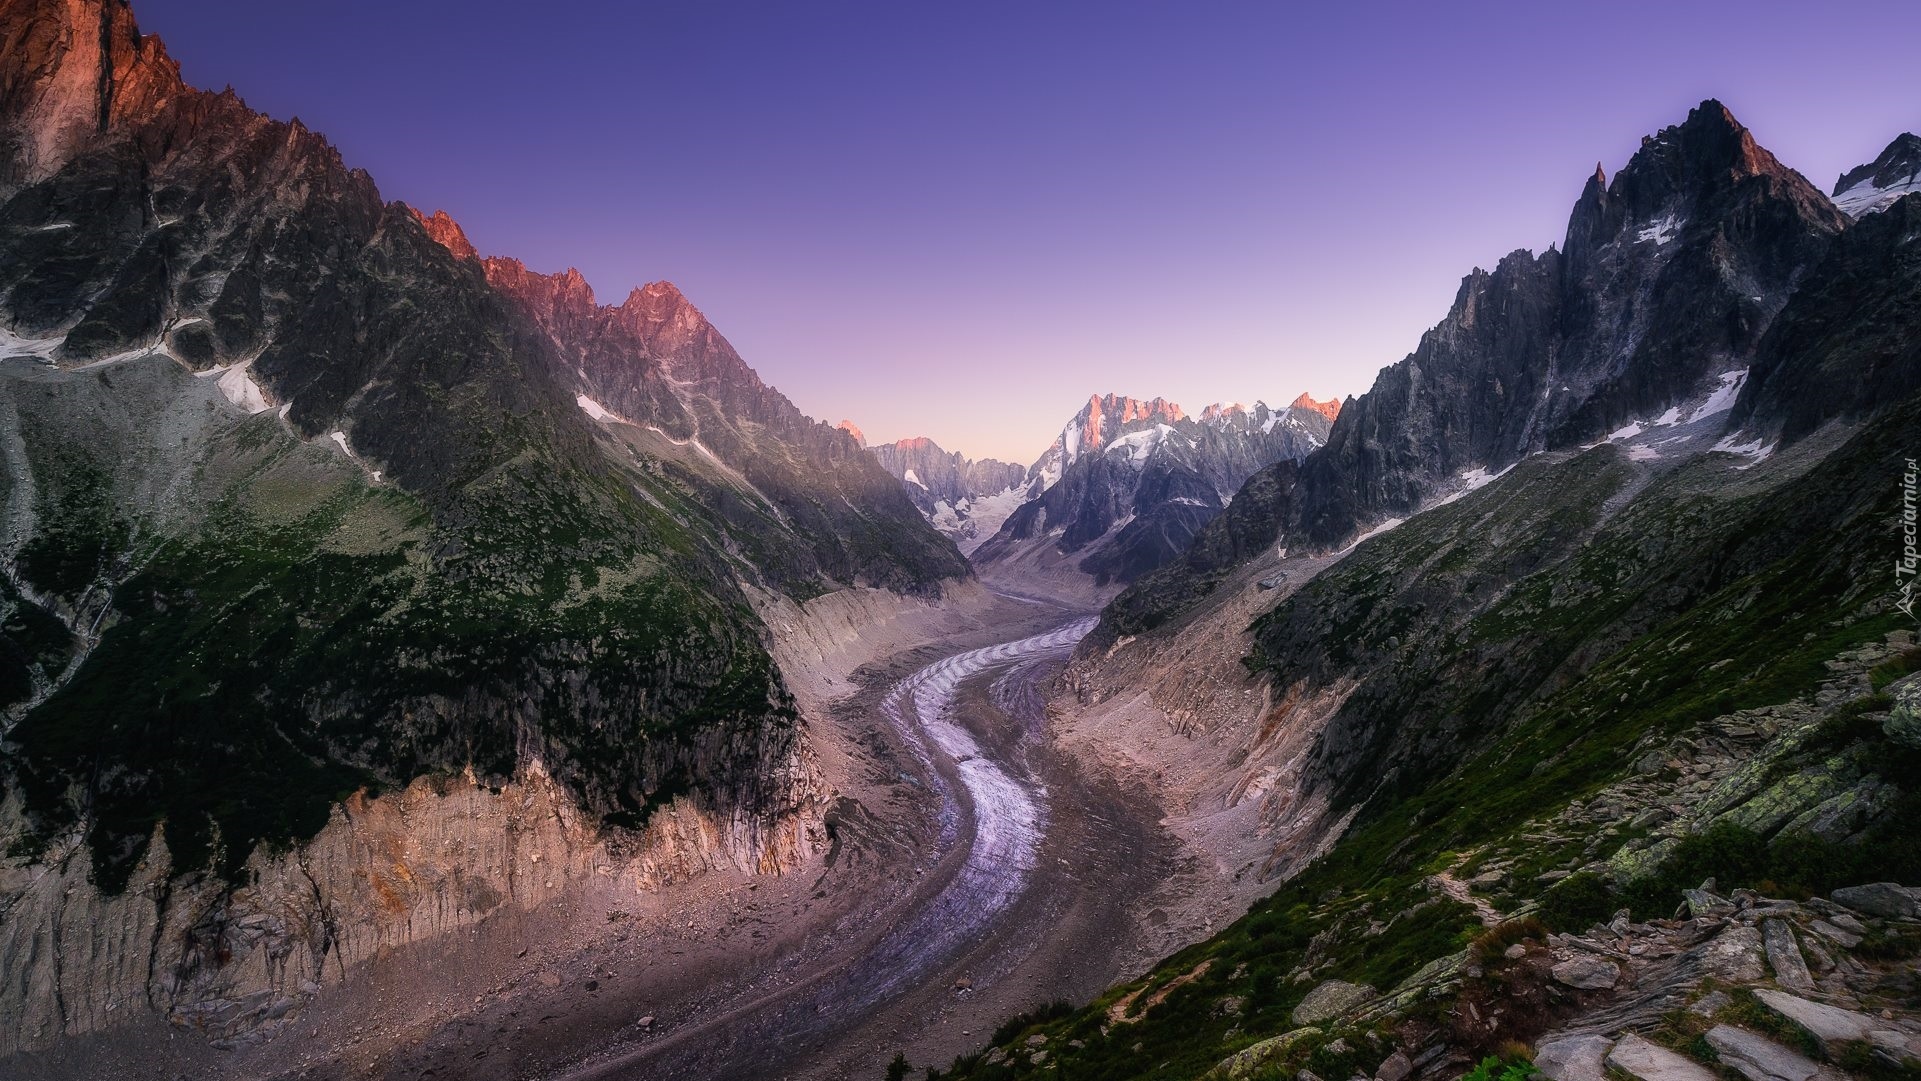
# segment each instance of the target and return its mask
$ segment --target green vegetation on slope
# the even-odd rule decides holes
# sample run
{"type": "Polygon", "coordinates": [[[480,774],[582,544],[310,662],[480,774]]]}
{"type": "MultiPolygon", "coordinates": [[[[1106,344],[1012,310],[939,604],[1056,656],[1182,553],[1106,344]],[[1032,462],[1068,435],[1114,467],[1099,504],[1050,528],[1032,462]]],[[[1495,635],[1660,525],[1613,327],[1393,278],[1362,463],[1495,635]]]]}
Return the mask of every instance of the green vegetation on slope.
{"type": "MultiPolygon", "coordinates": [[[[1550,924],[1578,929],[1625,906],[1643,918],[1671,911],[1678,889],[1713,874],[1722,886],[1813,892],[1866,878],[1921,877],[1921,841],[1901,825],[1918,815],[1915,751],[1891,740],[1882,697],[1813,703],[1835,659],[1906,626],[1887,602],[1880,560],[1891,535],[1880,478],[1921,421],[1910,401],[1811,466],[1775,463],[1776,472],[1736,474],[1714,457],[1662,476],[1605,523],[1597,512],[1627,478],[1609,447],[1558,463],[1525,463],[1503,482],[1371,541],[1256,624],[1255,668],[1287,681],[1361,672],[1372,682],[1347,701],[1351,757],[1322,748],[1319,761],[1329,771],[1378,755],[1403,767],[1383,784],[1327,782],[1362,814],[1338,844],[1226,930],[1068,1016],[1029,1026],[954,1064],[949,1077],[991,1079],[1036,1074],[1025,1039],[1044,1035],[1045,1067],[1076,1078],[1197,1078],[1237,1051],[1296,1029],[1290,1009],[1321,980],[1342,979],[1387,991],[1417,968],[1463,957],[1469,911],[1435,895],[1417,903],[1429,878],[1504,845],[1534,861],[1508,869],[1494,899],[1511,907],[1539,901],[1550,924]],[[1649,851],[1625,876],[1574,874],[1550,890],[1540,872],[1604,860],[1644,840],[1630,821],[1590,822],[1576,814],[1586,799],[1633,773],[1651,749],[1732,712],[1797,701],[1812,720],[1784,732],[1771,768],[1866,787],[1903,786],[1868,827],[1839,838],[1711,824],[1697,837],[1649,851]],[[1145,1010],[1137,1006],[1169,986],[1177,989],[1145,1010]],[[1557,835],[1543,824],[1573,822],[1557,835]]],[[[1302,1067],[1326,1078],[1372,1068],[1364,1032],[1328,1029],[1297,1040],[1250,1077],[1291,1077],[1302,1067]]],[[[1453,996],[1395,1003],[1399,1020],[1439,1018],[1453,996]]],[[[1905,653],[1874,668],[1883,686],[1913,664],[1905,653]]]]}

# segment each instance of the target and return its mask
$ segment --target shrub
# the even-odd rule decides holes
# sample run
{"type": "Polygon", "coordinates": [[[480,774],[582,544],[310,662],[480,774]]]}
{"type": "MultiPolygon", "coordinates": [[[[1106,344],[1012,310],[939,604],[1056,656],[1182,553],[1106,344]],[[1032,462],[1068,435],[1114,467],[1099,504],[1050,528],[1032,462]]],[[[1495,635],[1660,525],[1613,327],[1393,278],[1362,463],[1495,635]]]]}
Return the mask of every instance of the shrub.
{"type": "Polygon", "coordinates": [[[1488,930],[1475,939],[1471,946],[1472,956],[1481,961],[1499,956],[1510,946],[1530,939],[1545,940],[1550,928],[1539,919],[1529,916],[1506,920],[1488,930]]]}
{"type": "Polygon", "coordinates": [[[1576,873],[1557,883],[1545,892],[1540,902],[1539,919],[1548,927],[1568,932],[1577,932],[1607,919],[1618,906],[1606,883],[1599,875],[1585,871],[1576,873]]]}
{"type": "Polygon", "coordinates": [[[1532,1063],[1524,1057],[1514,1055],[1504,1059],[1498,1056],[1490,1056],[1484,1059],[1464,1076],[1460,1081],[1526,1081],[1534,1071],[1532,1063]]]}

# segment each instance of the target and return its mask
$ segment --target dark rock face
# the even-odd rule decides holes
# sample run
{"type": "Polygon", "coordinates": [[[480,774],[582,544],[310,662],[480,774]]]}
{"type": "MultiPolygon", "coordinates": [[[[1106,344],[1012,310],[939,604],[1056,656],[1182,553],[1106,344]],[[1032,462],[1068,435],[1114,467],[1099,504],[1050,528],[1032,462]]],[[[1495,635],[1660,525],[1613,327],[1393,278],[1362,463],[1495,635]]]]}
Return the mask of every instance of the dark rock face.
{"type": "Polygon", "coordinates": [[[1258,402],[1254,407],[1210,406],[1199,419],[1188,418],[1177,406],[1158,399],[1148,402],[1110,395],[1092,398],[1029,472],[1030,491],[1038,490],[975,555],[977,563],[1002,559],[1040,538],[1050,537],[1061,552],[1083,554],[1079,566],[1101,583],[1133,580],[1179,555],[1249,476],[1275,462],[1301,460],[1327,439],[1329,407],[1310,401],[1277,412],[1258,402]]]}
{"type": "Polygon", "coordinates": [[[807,595],[853,581],[926,590],[967,567],[845,433],[811,422],[746,368],[718,332],[669,285],[639,290],[618,308],[597,308],[578,277],[531,275],[506,262],[482,264],[453,221],[388,203],[317,134],[252,113],[234,96],[186,89],[156,38],[140,36],[121,0],[0,0],[0,324],[40,352],[0,351],[0,460],[8,504],[0,610],[0,680],[11,725],[0,769],[34,839],[84,829],[100,885],[117,890],[161,829],[178,872],[232,873],[260,841],[308,837],[343,794],[448,769],[501,778],[536,760],[590,813],[633,827],[674,797],[757,821],[795,812],[788,786],[801,746],[792,705],[740,581],[807,595]],[[678,440],[698,439],[726,468],[697,472],[622,446],[576,402],[583,393],[678,440]],[[210,388],[246,388],[231,410],[210,388]]]}
{"type": "MultiPolygon", "coordinates": [[[[1306,457],[1286,499],[1267,492],[1242,524],[1271,542],[1321,550],[1337,549],[1372,522],[1412,513],[1470,469],[1498,471],[1533,453],[1588,444],[1629,423],[1709,393],[1724,375],[1751,367],[1770,324],[1850,220],[1801,176],[1778,162],[1716,101],[1694,109],[1683,123],[1650,137],[1611,184],[1597,168],[1571,214],[1564,247],[1538,255],[1520,250],[1465,278],[1450,311],[1407,358],[1383,370],[1370,390],[1341,409],[1323,449],[1306,457]]],[[[1173,617],[1206,590],[1176,563],[1162,579],[1114,602],[1128,626],[1152,625],[1173,617]]]]}
{"type": "Polygon", "coordinates": [[[1761,442],[1794,442],[1835,418],[1859,418],[1906,398],[1921,387],[1921,238],[1921,197],[1910,195],[1862,218],[1838,238],[1769,328],[1730,423],[1761,442]]]}
{"type": "Polygon", "coordinates": [[[1498,470],[1531,453],[1589,443],[1628,423],[1710,390],[1717,374],[1747,367],[1767,326],[1846,220],[1814,187],[1759,146],[1722,106],[1712,100],[1695,109],[1684,123],[1649,138],[1611,185],[1597,171],[1572,212],[1563,252],[1509,254],[1490,272],[1477,271],[1465,280],[1448,317],[1336,420],[1327,450],[1303,464],[1300,533],[1306,544],[1337,547],[1369,520],[1409,513],[1437,491],[1436,482],[1470,467],[1498,470]]]}
{"type": "Polygon", "coordinates": [[[1249,478],[1222,512],[1199,530],[1185,551],[1159,569],[1138,579],[1105,609],[1101,629],[1104,639],[1153,630],[1212,593],[1226,575],[1277,543],[1282,528],[1295,514],[1293,502],[1298,486],[1299,462],[1287,459],[1264,468],[1249,478]]]}
{"type": "Polygon", "coordinates": [[[1850,216],[1858,219],[1886,208],[1905,195],[1921,190],[1921,138],[1911,133],[1903,133],[1890,143],[1874,161],[1855,168],[1839,177],[1832,193],[1837,206],[1850,216]]]}
{"type": "Polygon", "coordinates": [[[947,452],[931,440],[924,438],[911,438],[867,448],[883,469],[902,483],[903,491],[923,514],[934,515],[936,503],[944,502],[951,506],[1003,492],[1021,485],[1028,472],[1025,467],[992,459],[971,460],[956,452],[947,452]]]}
{"type": "MultiPolygon", "coordinates": [[[[561,351],[563,371],[578,392],[633,424],[652,427],[675,442],[697,441],[777,509],[778,521],[762,522],[731,515],[734,539],[754,552],[763,573],[805,595],[843,584],[863,584],[904,591],[935,590],[942,579],[967,576],[969,569],[956,551],[923,523],[908,498],[848,432],[805,416],[783,394],[765,384],[710,322],[668,281],[635,288],[619,306],[600,306],[577,271],[541,276],[512,259],[491,258],[484,261],[487,280],[547,331],[561,351]],[[770,545],[768,531],[791,539],[770,545]]],[[[709,501],[724,507],[732,501],[715,491],[709,501]]]]}

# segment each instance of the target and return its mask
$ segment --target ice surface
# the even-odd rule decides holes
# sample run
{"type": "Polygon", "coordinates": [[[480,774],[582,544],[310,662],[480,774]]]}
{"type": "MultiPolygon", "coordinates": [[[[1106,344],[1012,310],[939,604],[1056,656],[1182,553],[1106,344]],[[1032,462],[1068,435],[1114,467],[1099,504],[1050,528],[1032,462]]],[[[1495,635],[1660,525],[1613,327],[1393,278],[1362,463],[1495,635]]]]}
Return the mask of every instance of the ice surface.
{"type": "Polygon", "coordinates": [[[1871,179],[1863,181],[1834,197],[1834,205],[1852,218],[1857,219],[1885,209],[1899,199],[1909,194],[1921,191],[1921,172],[1884,188],[1877,188],[1871,179]]]}

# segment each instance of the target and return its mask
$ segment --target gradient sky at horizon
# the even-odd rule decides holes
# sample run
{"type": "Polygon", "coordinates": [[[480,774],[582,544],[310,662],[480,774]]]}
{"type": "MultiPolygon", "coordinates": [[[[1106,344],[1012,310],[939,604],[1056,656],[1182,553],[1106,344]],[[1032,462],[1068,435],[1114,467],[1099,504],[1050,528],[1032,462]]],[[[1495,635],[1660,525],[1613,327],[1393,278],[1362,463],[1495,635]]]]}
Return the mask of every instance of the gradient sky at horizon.
{"type": "Polygon", "coordinates": [[[526,5],[493,0],[266,5],[238,0],[134,0],[143,31],[160,33],[193,85],[236,88],[254,108],[321,130],[390,197],[454,215],[483,253],[517,256],[539,271],[579,267],[605,303],[652,279],[675,280],[763,376],[815,417],[855,420],[875,442],[921,434],[969,455],[1031,461],[1091,392],[1170,397],[1195,414],[1210,401],[1358,395],[1445,313],[1462,275],[1515,249],[1559,242],[1568,211],[1598,159],[1612,176],[1645,136],[1717,96],[1782,160],[1822,188],[1921,122],[1921,5],[1858,0],[1833,16],[1810,4],[1347,4],[1299,10],[1259,3],[733,3],[526,5]]]}

